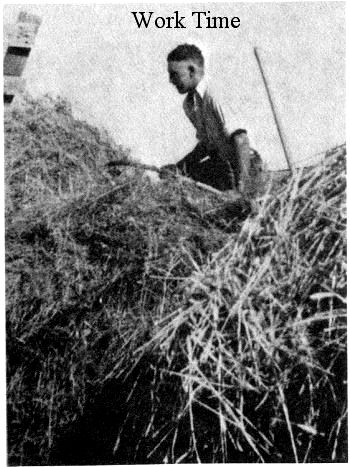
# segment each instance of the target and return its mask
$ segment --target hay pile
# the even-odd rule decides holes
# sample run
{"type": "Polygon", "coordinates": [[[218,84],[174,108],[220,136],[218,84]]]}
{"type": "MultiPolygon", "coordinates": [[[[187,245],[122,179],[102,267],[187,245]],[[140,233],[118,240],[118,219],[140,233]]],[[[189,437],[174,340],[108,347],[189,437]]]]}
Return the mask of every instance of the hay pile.
{"type": "Polygon", "coordinates": [[[85,123],[73,119],[68,103],[48,98],[36,102],[30,98],[7,114],[5,121],[6,181],[6,266],[9,463],[18,464],[73,463],[77,464],[260,460],[344,460],[345,398],[345,322],[343,297],[345,293],[345,221],[343,213],[345,146],[328,156],[323,164],[299,176],[276,194],[268,194],[260,201],[259,214],[243,220],[216,196],[173,180],[154,186],[142,179],[141,172],[111,173],[105,168],[108,161],[130,157],[127,151],[113,144],[108,137],[85,123]]]}
{"type": "MultiPolygon", "coordinates": [[[[346,313],[345,304],[346,284],[344,147],[316,167],[300,174],[275,196],[265,198],[256,217],[246,220],[238,236],[231,239],[204,264],[196,266],[191,276],[183,281],[180,293],[182,300],[169,317],[166,313],[157,324],[158,329],[150,342],[145,344],[144,349],[155,351],[165,359],[167,374],[177,375],[183,394],[182,415],[189,427],[188,449],[185,459],[190,461],[221,462],[228,460],[289,462],[338,460],[346,455],[339,446],[339,432],[346,429],[346,313]]],[[[177,425],[173,419],[173,426],[168,426],[167,434],[174,448],[172,452],[174,463],[185,453],[177,444],[177,425]]]]}

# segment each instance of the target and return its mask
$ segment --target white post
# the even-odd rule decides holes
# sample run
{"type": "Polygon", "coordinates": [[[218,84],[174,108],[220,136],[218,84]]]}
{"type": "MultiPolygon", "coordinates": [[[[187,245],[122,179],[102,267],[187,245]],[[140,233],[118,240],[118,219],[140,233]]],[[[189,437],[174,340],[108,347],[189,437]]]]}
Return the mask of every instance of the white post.
{"type": "Polygon", "coordinates": [[[4,30],[3,64],[4,82],[4,103],[10,105],[16,94],[24,90],[25,86],[25,81],[21,76],[23,72],[29,55],[34,43],[37,32],[41,23],[41,18],[35,15],[30,15],[25,12],[21,12],[18,17],[16,25],[5,25],[4,30]]]}

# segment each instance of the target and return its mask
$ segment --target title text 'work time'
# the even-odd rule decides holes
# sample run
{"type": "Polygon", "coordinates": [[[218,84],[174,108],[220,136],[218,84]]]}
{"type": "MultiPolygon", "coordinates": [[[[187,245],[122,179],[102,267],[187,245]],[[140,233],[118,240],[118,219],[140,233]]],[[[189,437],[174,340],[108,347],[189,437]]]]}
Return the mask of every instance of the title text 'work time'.
{"type": "MultiPolygon", "coordinates": [[[[136,23],[139,28],[143,27],[147,28],[152,25],[159,29],[163,28],[167,29],[172,28],[186,28],[186,16],[180,16],[177,9],[172,16],[153,16],[154,12],[135,11],[131,12],[134,17],[136,23]]],[[[209,11],[194,11],[191,16],[193,17],[195,26],[196,28],[221,29],[233,28],[235,29],[240,26],[240,18],[236,16],[231,17],[223,16],[211,16],[209,11]]]]}

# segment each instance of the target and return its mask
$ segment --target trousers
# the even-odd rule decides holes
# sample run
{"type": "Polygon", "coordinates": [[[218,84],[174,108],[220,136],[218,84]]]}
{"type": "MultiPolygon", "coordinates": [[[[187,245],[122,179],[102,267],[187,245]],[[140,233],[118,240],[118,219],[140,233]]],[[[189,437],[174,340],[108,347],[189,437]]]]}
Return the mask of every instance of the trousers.
{"type": "Polygon", "coordinates": [[[200,142],[192,151],[176,164],[176,168],[181,174],[211,186],[221,191],[232,190],[236,190],[249,197],[254,197],[261,174],[262,170],[262,163],[260,155],[255,150],[251,149],[246,130],[239,129],[231,134],[228,141],[227,150],[224,158],[218,149],[214,148],[209,148],[204,144],[200,142]]]}
{"type": "Polygon", "coordinates": [[[192,151],[176,164],[176,168],[181,174],[189,177],[196,181],[201,182],[223,191],[233,189],[235,185],[235,182],[232,176],[232,169],[230,163],[219,156],[218,151],[214,149],[207,149],[204,144],[199,143],[192,151]]]}

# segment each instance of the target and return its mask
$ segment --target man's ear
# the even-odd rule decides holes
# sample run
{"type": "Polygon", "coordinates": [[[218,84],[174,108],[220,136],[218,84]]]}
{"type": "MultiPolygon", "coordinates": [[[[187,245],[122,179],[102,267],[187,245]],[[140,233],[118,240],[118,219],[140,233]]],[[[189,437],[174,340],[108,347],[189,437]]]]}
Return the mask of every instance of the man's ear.
{"type": "Polygon", "coordinates": [[[194,66],[193,65],[189,65],[188,69],[190,74],[191,79],[194,75],[195,73],[195,71],[196,71],[194,66]]]}

